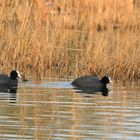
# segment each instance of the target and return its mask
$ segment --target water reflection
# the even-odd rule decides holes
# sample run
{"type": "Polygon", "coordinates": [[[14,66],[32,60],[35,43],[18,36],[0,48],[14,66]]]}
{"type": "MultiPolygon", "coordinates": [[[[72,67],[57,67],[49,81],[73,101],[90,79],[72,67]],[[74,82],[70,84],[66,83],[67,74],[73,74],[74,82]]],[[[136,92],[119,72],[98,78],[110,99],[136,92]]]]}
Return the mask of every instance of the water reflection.
{"type": "Polygon", "coordinates": [[[52,83],[45,82],[41,83],[37,85],[33,83],[29,82],[24,84],[19,85],[19,89],[17,90],[17,94],[13,94],[13,96],[16,95],[16,101],[13,105],[6,99],[13,98],[11,93],[0,93],[4,95],[0,97],[0,139],[18,139],[22,140],[26,139],[35,140],[45,140],[46,138],[51,140],[58,139],[64,140],[67,139],[72,139],[76,140],[80,139],[85,140],[96,139],[100,139],[104,138],[104,140],[113,139],[121,139],[125,140],[132,139],[140,139],[140,132],[139,134],[140,127],[140,96],[139,92],[140,90],[139,83],[128,83],[124,85],[120,84],[115,84],[110,87],[111,89],[107,97],[101,96],[99,91],[97,94],[88,94],[84,91],[79,93],[77,89],[74,89],[69,83],[71,82],[64,82],[64,88],[63,86],[63,82],[50,82],[52,83]]]}
{"type": "Polygon", "coordinates": [[[106,87],[103,88],[99,90],[94,88],[95,89],[91,88],[86,88],[88,89],[84,88],[74,87],[76,88],[74,88],[77,93],[82,93],[93,94],[97,94],[101,93],[101,95],[106,96],[108,96],[109,92],[109,89],[106,87]]]}
{"type": "Polygon", "coordinates": [[[12,94],[12,93],[15,94],[17,93],[17,88],[12,88],[8,91],[12,94]]]}
{"type": "Polygon", "coordinates": [[[0,88],[0,92],[5,93],[17,93],[17,88],[13,88],[9,89],[5,88],[0,88]]]}
{"type": "Polygon", "coordinates": [[[11,93],[1,92],[0,95],[0,101],[8,101],[10,103],[16,103],[16,94],[15,93],[11,93]]]}
{"type": "Polygon", "coordinates": [[[9,89],[5,88],[0,88],[0,100],[6,100],[10,102],[8,103],[16,103],[16,98],[17,88],[13,88],[9,89]]]}

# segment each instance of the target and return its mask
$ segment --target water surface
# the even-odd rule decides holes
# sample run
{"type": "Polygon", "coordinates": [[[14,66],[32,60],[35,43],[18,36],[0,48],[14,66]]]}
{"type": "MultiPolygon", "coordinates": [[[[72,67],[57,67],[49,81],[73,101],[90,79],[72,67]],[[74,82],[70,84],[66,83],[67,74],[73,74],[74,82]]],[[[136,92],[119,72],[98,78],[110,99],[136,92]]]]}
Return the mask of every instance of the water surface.
{"type": "Polygon", "coordinates": [[[108,86],[110,90],[107,96],[103,96],[104,94],[99,92],[90,94],[76,89],[70,84],[70,81],[61,81],[57,79],[48,82],[44,81],[42,83],[30,81],[25,83],[20,83],[18,90],[16,94],[12,93],[6,93],[0,92],[0,139],[3,140],[29,140],[47,140],[45,139],[54,140],[64,140],[68,139],[81,140],[96,140],[100,139],[107,140],[111,139],[134,140],[139,140],[140,138],[140,82],[129,82],[124,84],[116,83],[108,86]]]}

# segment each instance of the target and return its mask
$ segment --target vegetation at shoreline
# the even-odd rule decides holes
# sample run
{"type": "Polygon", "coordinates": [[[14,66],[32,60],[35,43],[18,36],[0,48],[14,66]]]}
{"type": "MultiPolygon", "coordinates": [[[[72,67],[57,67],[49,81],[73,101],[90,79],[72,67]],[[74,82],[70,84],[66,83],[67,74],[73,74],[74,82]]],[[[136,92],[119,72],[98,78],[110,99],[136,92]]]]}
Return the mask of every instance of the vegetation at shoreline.
{"type": "Polygon", "coordinates": [[[5,1],[0,0],[0,72],[8,72],[12,69],[17,69],[25,74],[36,74],[41,78],[46,75],[50,74],[50,71],[56,71],[58,77],[77,77],[78,75],[97,74],[101,76],[106,73],[115,79],[131,79],[140,77],[140,33],[140,2],[137,0],[99,0],[69,0],[65,1],[61,0],[14,0],[10,1],[4,0],[5,1]]]}

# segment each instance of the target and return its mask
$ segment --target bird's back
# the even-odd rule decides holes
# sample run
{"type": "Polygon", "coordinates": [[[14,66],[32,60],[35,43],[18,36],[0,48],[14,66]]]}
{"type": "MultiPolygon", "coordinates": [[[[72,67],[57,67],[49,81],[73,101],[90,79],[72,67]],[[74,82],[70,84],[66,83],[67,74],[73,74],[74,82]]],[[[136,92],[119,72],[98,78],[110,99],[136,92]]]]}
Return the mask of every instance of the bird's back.
{"type": "Polygon", "coordinates": [[[9,76],[1,74],[0,75],[0,89],[5,88],[10,88],[8,89],[15,87],[17,87],[17,80],[12,80],[9,76]]]}
{"type": "Polygon", "coordinates": [[[98,87],[102,86],[102,84],[100,80],[97,76],[82,76],[84,77],[80,77],[76,79],[72,82],[72,85],[79,87],[85,88],[83,87],[87,88],[91,88],[98,87]]]}
{"type": "Polygon", "coordinates": [[[0,85],[1,89],[3,87],[8,87],[10,83],[10,78],[6,75],[0,74],[0,85]]]}

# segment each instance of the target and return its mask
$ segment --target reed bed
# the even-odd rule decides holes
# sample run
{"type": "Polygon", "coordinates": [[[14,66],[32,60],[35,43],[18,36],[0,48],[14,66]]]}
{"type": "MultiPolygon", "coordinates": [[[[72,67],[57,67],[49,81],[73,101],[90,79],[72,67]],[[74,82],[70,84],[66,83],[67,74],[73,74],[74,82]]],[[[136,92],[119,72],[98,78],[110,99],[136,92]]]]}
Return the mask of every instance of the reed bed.
{"type": "Polygon", "coordinates": [[[8,1],[0,1],[0,71],[6,73],[13,69],[17,69],[25,74],[36,75],[41,78],[50,74],[50,71],[55,71],[58,77],[76,77],[80,75],[92,74],[96,75],[97,74],[101,76],[106,73],[110,75],[115,79],[132,79],[140,77],[140,68],[139,70],[140,62],[140,34],[139,36],[140,28],[140,4],[138,0],[97,0],[69,0],[65,1],[59,0],[52,0],[48,1],[42,0],[18,0],[8,1]]]}

